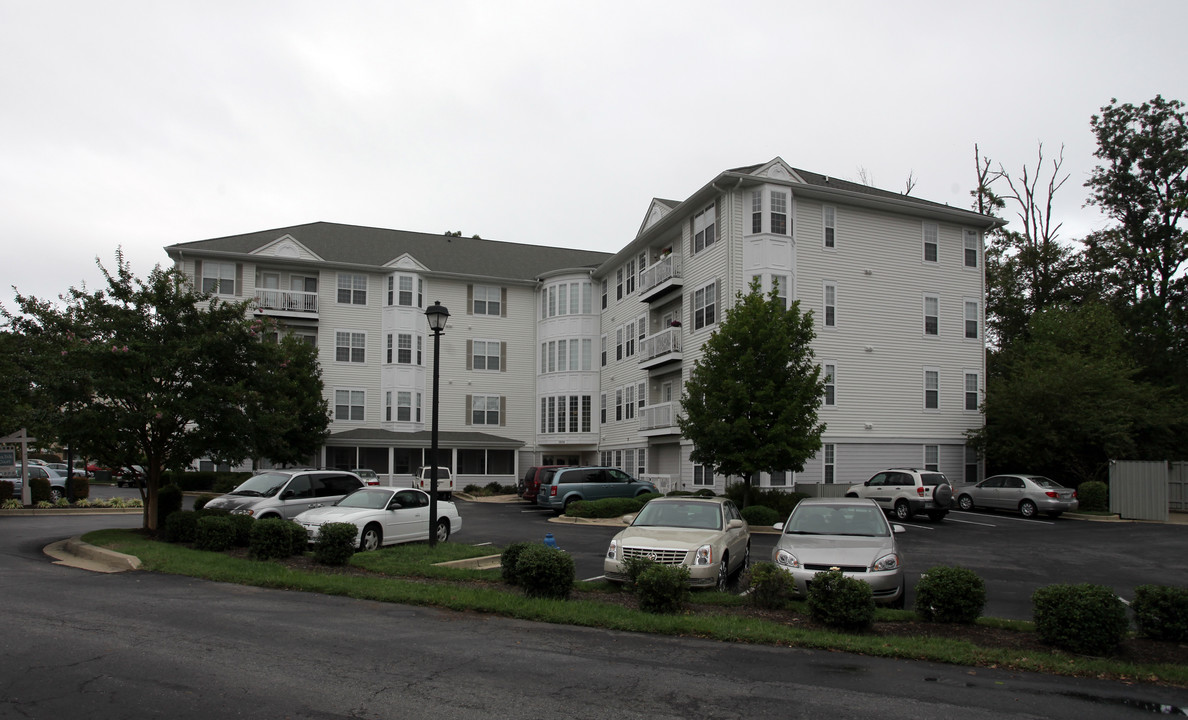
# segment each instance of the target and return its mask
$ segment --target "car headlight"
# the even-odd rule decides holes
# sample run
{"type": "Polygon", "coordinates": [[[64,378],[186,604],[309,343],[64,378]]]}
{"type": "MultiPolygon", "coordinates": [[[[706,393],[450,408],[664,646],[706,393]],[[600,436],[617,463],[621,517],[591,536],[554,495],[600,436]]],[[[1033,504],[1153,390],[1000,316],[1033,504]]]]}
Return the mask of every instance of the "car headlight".
{"type": "Polygon", "coordinates": [[[617,540],[612,540],[609,545],[606,555],[607,558],[613,560],[617,559],[617,540]]]}
{"type": "Polygon", "coordinates": [[[888,571],[896,569],[899,567],[900,561],[898,555],[894,553],[892,553],[882,557],[875,561],[873,567],[875,571],[888,571]]]}
{"type": "Polygon", "coordinates": [[[776,557],[776,564],[783,567],[797,569],[801,568],[801,565],[797,557],[791,553],[785,550],[778,550],[776,557]]]}
{"type": "Polygon", "coordinates": [[[711,565],[713,561],[713,550],[711,545],[703,545],[694,551],[694,559],[693,564],[697,566],[711,565]]]}
{"type": "Polygon", "coordinates": [[[242,515],[246,515],[250,516],[254,515],[254,509],[246,508],[242,508],[231,511],[231,514],[242,515]]]}

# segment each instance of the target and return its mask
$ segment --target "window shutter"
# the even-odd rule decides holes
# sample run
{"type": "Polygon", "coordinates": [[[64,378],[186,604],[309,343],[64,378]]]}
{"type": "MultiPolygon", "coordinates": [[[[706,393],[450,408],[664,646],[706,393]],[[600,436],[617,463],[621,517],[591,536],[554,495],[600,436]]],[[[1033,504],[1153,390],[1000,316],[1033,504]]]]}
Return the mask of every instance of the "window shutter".
{"type": "Polygon", "coordinates": [[[472,425],[472,395],[465,395],[465,425],[472,425]]]}
{"type": "Polygon", "coordinates": [[[473,299],[474,293],[472,284],[467,284],[467,293],[466,314],[473,315],[473,299]]]}
{"type": "Polygon", "coordinates": [[[473,370],[473,341],[468,339],[466,342],[466,370],[473,370]]]}
{"type": "Polygon", "coordinates": [[[236,263],[235,288],[235,296],[243,296],[243,267],[242,263],[236,263]]]}
{"type": "Polygon", "coordinates": [[[197,291],[201,292],[202,288],[202,260],[197,258],[194,262],[194,284],[197,291]]]}
{"type": "Polygon", "coordinates": [[[507,422],[506,413],[507,411],[506,396],[500,396],[500,426],[506,426],[507,422]]]}
{"type": "Polygon", "coordinates": [[[501,288],[501,317],[507,317],[507,288],[501,288]]]}
{"type": "Polygon", "coordinates": [[[507,368],[507,342],[500,342],[500,372],[506,372],[507,368]]]}

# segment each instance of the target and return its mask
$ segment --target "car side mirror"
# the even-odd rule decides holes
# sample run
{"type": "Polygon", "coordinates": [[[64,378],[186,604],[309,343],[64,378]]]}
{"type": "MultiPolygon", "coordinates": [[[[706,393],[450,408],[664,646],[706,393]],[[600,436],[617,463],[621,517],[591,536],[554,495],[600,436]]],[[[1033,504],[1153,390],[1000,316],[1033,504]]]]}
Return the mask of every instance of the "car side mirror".
{"type": "Polygon", "coordinates": [[[625,523],[623,524],[629,525],[633,523],[635,518],[636,518],[636,514],[626,514],[621,517],[621,520],[625,523]]]}
{"type": "Polygon", "coordinates": [[[872,481],[868,480],[864,482],[863,485],[869,487],[872,481]]]}
{"type": "Polygon", "coordinates": [[[775,523],[772,527],[776,530],[781,531],[783,530],[785,525],[783,521],[782,521],[775,523]]]}
{"type": "Polygon", "coordinates": [[[727,527],[729,529],[738,529],[744,527],[744,523],[741,519],[733,518],[729,520],[727,527]]]}
{"type": "Polygon", "coordinates": [[[282,500],[286,500],[294,496],[295,493],[291,490],[287,489],[280,494],[279,499],[282,500]]]}

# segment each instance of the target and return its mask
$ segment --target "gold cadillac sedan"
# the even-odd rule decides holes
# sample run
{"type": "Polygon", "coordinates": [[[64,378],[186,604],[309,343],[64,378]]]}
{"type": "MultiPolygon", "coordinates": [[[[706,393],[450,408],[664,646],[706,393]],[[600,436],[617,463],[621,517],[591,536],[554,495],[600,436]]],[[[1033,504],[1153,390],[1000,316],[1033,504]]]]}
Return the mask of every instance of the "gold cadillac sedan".
{"type": "Polygon", "coordinates": [[[727,589],[731,577],[748,565],[750,550],[749,527],[731,500],[719,497],[678,496],[658,498],[647,503],[635,517],[630,526],[616,535],[610,543],[604,561],[604,576],[612,582],[624,582],[629,579],[623,562],[633,558],[647,558],[660,564],[685,566],[689,570],[691,586],[727,589]]]}

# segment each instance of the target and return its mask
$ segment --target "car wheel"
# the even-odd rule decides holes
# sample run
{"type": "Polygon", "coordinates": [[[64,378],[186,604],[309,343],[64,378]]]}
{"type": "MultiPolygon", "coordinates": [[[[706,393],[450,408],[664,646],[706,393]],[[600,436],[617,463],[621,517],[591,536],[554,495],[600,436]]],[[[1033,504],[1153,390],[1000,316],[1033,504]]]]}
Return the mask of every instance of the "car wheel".
{"type": "Polygon", "coordinates": [[[972,498],[968,495],[963,494],[958,499],[958,505],[961,510],[966,511],[970,511],[973,509],[974,505],[972,498]]]}
{"type": "Polygon", "coordinates": [[[745,546],[743,560],[739,568],[740,573],[747,570],[750,566],[750,557],[751,549],[749,541],[748,544],[745,546]]]}
{"type": "Polygon", "coordinates": [[[66,496],[62,488],[56,487],[51,487],[50,496],[51,502],[56,502],[66,496]]]}
{"type": "Polygon", "coordinates": [[[716,589],[720,592],[726,592],[729,586],[729,555],[725,552],[719,566],[719,570],[716,583],[716,589]]]}
{"type": "Polygon", "coordinates": [[[444,542],[448,541],[450,534],[450,526],[448,520],[444,519],[438,520],[436,535],[437,542],[444,542]]]}
{"type": "Polygon", "coordinates": [[[844,497],[851,498],[858,498],[859,496],[855,493],[847,493],[844,497]]]}
{"type": "Polygon", "coordinates": [[[943,521],[944,517],[949,513],[945,510],[934,510],[927,513],[930,521],[934,522],[938,522],[943,521]]]}
{"type": "Polygon", "coordinates": [[[909,503],[905,500],[901,499],[894,504],[894,513],[897,519],[901,521],[905,521],[910,520],[912,513],[909,503]]]}
{"type": "Polygon", "coordinates": [[[378,549],[382,544],[382,531],[378,525],[371,524],[365,527],[361,535],[359,546],[359,551],[369,551],[378,549]]]}
{"type": "Polygon", "coordinates": [[[1029,500],[1023,500],[1020,504],[1019,509],[1024,518],[1031,518],[1036,515],[1037,509],[1033,501],[1029,500]]]}

